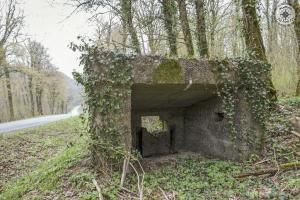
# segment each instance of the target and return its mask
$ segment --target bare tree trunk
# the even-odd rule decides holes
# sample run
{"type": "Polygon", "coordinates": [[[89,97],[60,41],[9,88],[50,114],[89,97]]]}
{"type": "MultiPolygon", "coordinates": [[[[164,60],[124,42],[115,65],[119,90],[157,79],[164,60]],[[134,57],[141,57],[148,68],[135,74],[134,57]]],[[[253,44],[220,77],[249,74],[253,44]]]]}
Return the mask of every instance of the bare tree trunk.
{"type": "Polygon", "coordinates": [[[156,51],[155,45],[154,38],[153,34],[149,33],[148,35],[147,33],[147,36],[149,44],[150,51],[151,55],[153,55],[157,52],[156,51]]]}
{"type": "Polygon", "coordinates": [[[142,19],[139,14],[138,12],[136,15],[136,17],[138,22],[136,28],[137,26],[136,30],[137,28],[137,32],[140,36],[141,42],[141,50],[143,54],[146,54],[146,48],[144,39],[143,34],[144,36],[143,30],[143,26],[141,22],[139,22],[143,20],[142,19]]]}
{"type": "Polygon", "coordinates": [[[9,110],[10,114],[10,121],[14,120],[15,116],[14,118],[14,109],[13,102],[12,91],[11,87],[10,74],[8,69],[5,65],[4,67],[4,71],[6,80],[7,93],[8,97],[9,110]]]}
{"type": "Polygon", "coordinates": [[[13,0],[10,0],[6,2],[1,6],[1,14],[3,14],[0,18],[0,24],[1,22],[0,29],[1,29],[0,34],[0,67],[4,67],[3,68],[4,75],[6,79],[6,84],[8,95],[8,99],[10,115],[10,120],[14,120],[15,117],[14,114],[13,100],[11,87],[10,72],[7,65],[6,60],[7,62],[5,49],[11,38],[16,38],[19,34],[20,27],[22,27],[23,21],[23,15],[16,9],[18,2],[13,0]]]}
{"type": "Polygon", "coordinates": [[[3,46],[0,46],[0,67],[3,68],[4,75],[5,79],[5,83],[7,91],[8,102],[9,108],[10,117],[10,121],[14,120],[14,110],[13,103],[12,92],[11,85],[10,74],[9,70],[7,66],[6,59],[6,54],[3,46]]]}
{"type": "Polygon", "coordinates": [[[61,102],[61,112],[62,114],[66,113],[65,110],[65,103],[63,99],[61,102]]]}
{"type": "Polygon", "coordinates": [[[210,48],[211,46],[210,51],[210,56],[212,57],[216,57],[216,52],[215,37],[215,30],[213,26],[212,29],[210,31],[210,48]]]}
{"type": "Polygon", "coordinates": [[[51,98],[50,109],[51,114],[54,114],[55,108],[55,98],[53,98],[52,100],[51,98]]]}
{"type": "Polygon", "coordinates": [[[146,53],[145,41],[144,40],[142,28],[140,28],[140,32],[141,42],[142,46],[141,44],[142,48],[142,50],[143,54],[147,54],[146,53]]]}
{"type": "MultiPolygon", "coordinates": [[[[277,44],[277,36],[276,38],[277,32],[277,26],[275,17],[276,9],[278,4],[278,0],[274,0],[273,2],[271,15],[270,18],[270,23],[268,33],[268,46],[269,58],[270,60],[273,59],[272,56],[271,58],[274,47],[274,44],[277,44]]],[[[266,0],[268,1],[270,0],[266,0]]]]}
{"type": "Polygon", "coordinates": [[[37,86],[36,91],[36,96],[37,110],[39,114],[39,115],[43,115],[42,99],[43,88],[42,90],[41,86],[37,86]]]}
{"type": "Polygon", "coordinates": [[[186,5],[186,4],[185,0],[177,0],[178,5],[179,9],[180,19],[183,33],[184,37],[184,39],[188,54],[188,56],[194,56],[194,50],[193,46],[192,37],[190,30],[190,29],[187,12],[186,5]]]}
{"type": "Polygon", "coordinates": [[[147,31],[146,34],[148,41],[150,52],[151,55],[155,55],[153,54],[157,53],[157,46],[155,40],[155,35],[154,37],[155,31],[155,29],[153,23],[155,23],[154,20],[153,21],[152,20],[150,24],[149,22],[149,24],[146,28],[147,31]]]}
{"type": "Polygon", "coordinates": [[[127,44],[126,46],[128,36],[127,35],[127,31],[125,22],[123,22],[122,25],[122,29],[123,35],[122,39],[123,49],[123,53],[127,53],[126,52],[127,46],[126,48],[127,44]]]}
{"type": "Polygon", "coordinates": [[[196,14],[196,19],[197,17],[196,24],[196,34],[197,40],[198,50],[200,57],[207,57],[209,56],[208,49],[208,45],[206,35],[206,30],[205,17],[205,13],[204,0],[195,0],[196,14]]]}
{"type": "Polygon", "coordinates": [[[110,45],[111,47],[111,41],[112,27],[112,17],[110,14],[109,19],[109,23],[107,32],[106,41],[106,45],[108,50],[112,49],[111,48],[110,45]]]}
{"type": "Polygon", "coordinates": [[[297,81],[296,96],[299,96],[300,94],[300,6],[298,1],[296,0],[289,0],[289,4],[295,9],[296,14],[296,18],[294,24],[294,28],[298,45],[298,54],[296,60],[297,58],[297,75],[298,79],[297,81]]]}
{"type": "Polygon", "coordinates": [[[132,0],[121,0],[121,6],[123,22],[124,23],[126,28],[130,35],[133,48],[133,49],[137,54],[141,54],[140,44],[138,38],[138,36],[133,24],[132,7],[132,0]]]}
{"type": "Polygon", "coordinates": [[[34,116],[35,114],[35,107],[33,93],[33,79],[31,75],[29,75],[29,81],[28,85],[29,89],[29,93],[31,106],[31,115],[34,116]]]}
{"type": "Polygon", "coordinates": [[[169,44],[170,51],[170,55],[172,56],[176,56],[178,55],[177,46],[176,24],[175,21],[176,9],[175,5],[174,0],[163,0],[161,1],[163,10],[164,18],[164,22],[165,28],[167,32],[167,36],[169,44]]]}
{"type": "Polygon", "coordinates": [[[267,48],[266,46],[267,53],[270,53],[271,51],[271,34],[272,36],[271,31],[271,19],[269,18],[273,17],[269,15],[270,9],[270,2],[269,0],[265,0],[266,6],[266,11],[265,11],[267,27],[267,48]]]}
{"type": "Polygon", "coordinates": [[[238,57],[238,56],[240,52],[238,51],[242,48],[239,45],[240,33],[238,29],[240,22],[240,17],[239,13],[240,11],[240,7],[238,3],[238,0],[235,0],[234,9],[234,15],[232,16],[233,18],[233,24],[235,25],[235,29],[234,29],[232,34],[233,34],[232,51],[233,57],[238,57]]]}
{"type": "MultiPolygon", "coordinates": [[[[248,53],[252,58],[267,62],[267,59],[264,46],[257,15],[256,10],[256,5],[257,1],[255,0],[242,0],[243,20],[244,27],[244,31],[243,31],[246,44],[247,51],[248,53]]],[[[271,77],[271,73],[270,72],[267,76],[267,80],[269,87],[269,99],[273,102],[277,100],[276,90],[274,88],[271,77]]]]}

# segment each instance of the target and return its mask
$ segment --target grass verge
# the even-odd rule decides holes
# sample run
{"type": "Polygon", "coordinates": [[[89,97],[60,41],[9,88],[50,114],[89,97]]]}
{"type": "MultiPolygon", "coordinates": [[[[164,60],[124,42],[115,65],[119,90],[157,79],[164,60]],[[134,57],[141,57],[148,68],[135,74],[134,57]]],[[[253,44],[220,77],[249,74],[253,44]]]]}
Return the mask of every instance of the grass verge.
{"type": "MultiPolygon", "coordinates": [[[[6,158],[0,162],[0,166],[5,169],[8,164],[12,162],[14,168],[13,173],[8,173],[12,171],[7,170],[3,177],[6,176],[6,182],[2,180],[4,184],[0,196],[0,200],[37,199],[54,199],[63,196],[72,196],[76,197],[80,191],[76,192],[72,192],[72,182],[71,177],[78,182],[80,178],[87,179],[86,176],[88,174],[91,182],[93,175],[92,173],[82,173],[88,170],[86,166],[81,165],[87,155],[86,140],[86,136],[80,136],[83,132],[79,118],[72,118],[44,126],[23,131],[4,136],[1,141],[8,149],[3,149],[2,156],[6,158]],[[74,171],[73,168],[80,168],[74,171]],[[64,185],[66,182],[71,184],[64,185]]],[[[93,193],[93,188],[90,188],[90,192],[93,193]]]]}

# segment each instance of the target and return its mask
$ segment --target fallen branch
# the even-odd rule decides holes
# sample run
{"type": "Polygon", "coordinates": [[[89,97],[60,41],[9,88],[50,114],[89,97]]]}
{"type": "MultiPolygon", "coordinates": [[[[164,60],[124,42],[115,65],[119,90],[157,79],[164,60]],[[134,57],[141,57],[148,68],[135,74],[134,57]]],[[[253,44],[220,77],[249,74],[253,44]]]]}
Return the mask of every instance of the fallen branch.
{"type": "Polygon", "coordinates": [[[127,172],[130,159],[130,155],[128,156],[127,156],[124,158],[123,167],[121,179],[120,184],[120,188],[122,188],[124,184],[127,172]]]}
{"type": "Polygon", "coordinates": [[[98,184],[96,180],[94,178],[92,181],[96,188],[98,192],[99,198],[99,200],[104,200],[103,195],[102,197],[101,189],[98,184]]]}
{"type": "Polygon", "coordinates": [[[124,187],[122,187],[121,190],[126,192],[134,196],[136,196],[136,194],[128,189],[124,187]]]}
{"type": "Polygon", "coordinates": [[[242,178],[252,176],[258,176],[268,174],[274,174],[281,170],[282,171],[288,170],[293,168],[297,169],[300,168],[300,162],[295,162],[291,163],[288,163],[280,165],[279,166],[278,168],[273,168],[265,169],[260,171],[247,173],[241,174],[233,177],[236,178],[242,178]]]}
{"type": "Polygon", "coordinates": [[[255,166],[261,164],[270,160],[271,159],[264,159],[260,161],[253,164],[255,166]]]}
{"type": "Polygon", "coordinates": [[[129,162],[130,165],[133,169],[137,176],[137,180],[138,182],[137,184],[138,188],[138,192],[139,200],[143,200],[143,190],[144,184],[143,186],[144,182],[144,171],[140,163],[138,161],[140,168],[141,166],[142,172],[143,173],[140,181],[140,176],[137,170],[132,163],[129,162]]]}
{"type": "Polygon", "coordinates": [[[299,133],[295,131],[291,131],[291,133],[298,137],[299,139],[300,137],[300,133],[299,133]]]}
{"type": "Polygon", "coordinates": [[[122,187],[120,192],[118,193],[119,199],[139,199],[139,197],[135,193],[131,191],[126,188],[122,187]]]}
{"type": "Polygon", "coordinates": [[[159,188],[163,195],[165,199],[165,200],[169,200],[168,196],[167,195],[164,190],[160,187],[159,188]]]}

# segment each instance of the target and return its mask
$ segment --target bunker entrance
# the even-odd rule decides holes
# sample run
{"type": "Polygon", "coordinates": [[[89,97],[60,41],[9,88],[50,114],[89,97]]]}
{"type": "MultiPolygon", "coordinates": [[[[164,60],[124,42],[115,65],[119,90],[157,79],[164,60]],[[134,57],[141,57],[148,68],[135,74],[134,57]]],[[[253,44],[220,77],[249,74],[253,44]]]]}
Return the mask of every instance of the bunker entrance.
{"type": "MultiPolygon", "coordinates": [[[[211,141],[207,140],[214,140],[210,134],[222,137],[224,125],[224,117],[221,108],[221,103],[215,92],[216,90],[214,85],[208,85],[194,84],[190,85],[184,84],[155,84],[151,85],[143,84],[134,84],[132,89],[131,106],[132,110],[131,115],[132,137],[132,141],[133,148],[139,151],[143,157],[147,157],[170,154],[176,153],[182,151],[204,152],[211,148],[211,141]]],[[[218,152],[223,152],[219,148],[218,152]]]]}

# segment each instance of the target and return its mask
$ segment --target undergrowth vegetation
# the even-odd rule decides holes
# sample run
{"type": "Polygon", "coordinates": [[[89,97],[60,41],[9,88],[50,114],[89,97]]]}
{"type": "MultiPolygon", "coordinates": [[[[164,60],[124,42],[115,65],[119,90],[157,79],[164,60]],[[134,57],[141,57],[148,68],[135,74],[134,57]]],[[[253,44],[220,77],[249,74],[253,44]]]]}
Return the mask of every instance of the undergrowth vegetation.
{"type": "MultiPolygon", "coordinates": [[[[50,156],[46,156],[35,165],[15,169],[24,171],[6,182],[0,195],[0,200],[36,199],[71,199],[96,200],[100,197],[92,180],[96,179],[104,199],[137,199],[141,188],[143,192],[143,199],[147,200],[172,199],[192,200],[205,199],[239,199],[243,200],[272,199],[290,199],[298,200],[300,196],[300,175],[296,170],[280,171],[270,176],[257,176],[241,178],[235,178],[236,175],[247,172],[251,172],[264,169],[288,162],[294,162],[299,160],[300,147],[293,135],[289,134],[291,128],[287,120],[292,115],[299,116],[298,102],[293,99],[280,100],[280,109],[272,114],[271,121],[268,122],[267,143],[263,155],[253,155],[247,162],[241,163],[209,159],[196,155],[176,155],[164,160],[154,160],[154,164],[150,162],[142,163],[146,171],[141,170],[137,162],[133,165],[137,172],[131,167],[122,188],[120,188],[121,172],[114,172],[112,176],[108,176],[97,169],[91,168],[87,143],[87,134],[80,122],[79,117],[24,131],[3,137],[7,143],[13,144],[21,138],[28,140],[28,133],[35,143],[23,147],[29,149],[33,148],[39,153],[44,151],[48,148],[53,148],[57,145],[59,149],[50,156]],[[138,184],[143,187],[138,189],[138,184]],[[61,140],[65,138],[70,140],[61,140]]],[[[34,156],[28,158],[27,162],[34,161],[34,156]]],[[[12,153],[6,156],[17,159],[12,153]]]]}
{"type": "MultiPolygon", "coordinates": [[[[298,199],[291,194],[299,187],[299,180],[294,173],[284,174],[280,174],[274,178],[253,178],[237,179],[232,177],[244,171],[251,170],[250,165],[246,163],[243,165],[228,161],[210,160],[199,158],[186,158],[177,160],[177,162],[162,168],[155,169],[144,174],[144,199],[164,199],[165,194],[172,199],[231,199],[298,199]]],[[[115,174],[110,184],[103,193],[108,199],[120,199],[125,196],[125,200],[136,196],[131,194],[137,194],[137,176],[132,172],[125,185],[126,191],[122,191],[118,190],[118,183],[120,179],[120,174],[115,174]]]]}

